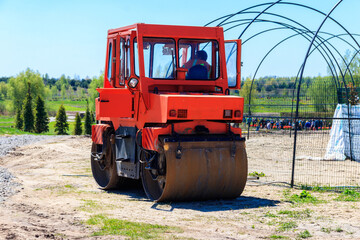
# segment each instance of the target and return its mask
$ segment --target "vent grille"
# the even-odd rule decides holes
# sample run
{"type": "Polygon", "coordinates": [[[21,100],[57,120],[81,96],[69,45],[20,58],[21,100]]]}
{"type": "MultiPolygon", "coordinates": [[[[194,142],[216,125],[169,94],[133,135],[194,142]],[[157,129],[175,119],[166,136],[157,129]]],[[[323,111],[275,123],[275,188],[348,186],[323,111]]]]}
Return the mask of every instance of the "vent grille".
{"type": "Polygon", "coordinates": [[[179,109],[178,112],[178,118],[187,118],[187,109],[179,109]]]}

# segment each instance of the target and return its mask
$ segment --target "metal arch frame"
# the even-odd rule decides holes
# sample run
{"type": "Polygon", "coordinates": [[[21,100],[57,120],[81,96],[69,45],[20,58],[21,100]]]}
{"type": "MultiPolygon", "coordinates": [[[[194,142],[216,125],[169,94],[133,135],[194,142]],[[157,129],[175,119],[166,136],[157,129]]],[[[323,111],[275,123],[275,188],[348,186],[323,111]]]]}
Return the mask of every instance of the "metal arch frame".
{"type": "MultiPolygon", "coordinates": [[[[222,17],[216,19],[206,24],[205,26],[207,26],[213,23],[222,19],[226,19],[222,21],[216,26],[220,26],[223,25],[226,21],[235,16],[243,13],[248,10],[258,7],[262,6],[271,5],[268,7],[259,14],[250,24],[259,16],[262,14],[271,7],[277,4],[291,5],[296,6],[302,7],[316,12],[325,16],[326,16],[326,19],[330,19],[343,29],[352,39],[357,45],[360,49],[360,44],[359,44],[351,33],[341,24],[333,18],[330,16],[319,10],[309,6],[297,3],[276,1],[278,2],[271,2],[259,4],[245,9],[233,14],[226,15],[222,17]]],[[[240,36],[242,36],[245,31],[243,31],[240,36]]],[[[248,25],[245,30],[247,30],[247,29],[249,25],[248,25]]]]}
{"type": "MultiPolygon", "coordinates": [[[[297,120],[299,116],[299,105],[300,95],[301,83],[302,81],[305,68],[309,54],[316,38],[324,24],[327,20],[333,11],[340,5],[343,0],[339,0],[326,16],[320,25],[315,34],[310,44],[306,54],[305,57],[301,70],[298,87],[297,90],[297,100],[295,118],[295,129],[294,138],[293,159],[292,168],[291,183],[291,187],[295,186],[294,185],[295,161],[296,153],[297,133],[297,127],[298,125],[297,120]]],[[[351,137],[350,139],[350,153],[351,151],[351,137]]]]}
{"type": "MultiPolygon", "coordinates": [[[[285,28],[291,29],[297,32],[298,33],[281,41],[277,44],[267,53],[258,66],[254,77],[252,80],[252,83],[250,89],[250,94],[253,88],[253,85],[256,74],[260,66],[268,55],[269,55],[269,53],[282,43],[290,38],[298,35],[302,35],[306,34],[308,36],[306,37],[304,36],[306,39],[310,41],[307,37],[311,37],[305,33],[308,32],[313,32],[309,30],[307,31],[303,31],[303,30],[292,26],[287,24],[276,22],[275,21],[258,19],[257,21],[270,22],[279,24],[283,26],[285,26],[285,28]]],[[[330,53],[337,64],[340,69],[340,66],[335,57],[330,50],[330,49],[327,48],[330,53]]],[[[326,58],[321,51],[319,51],[322,55],[327,63],[331,71],[333,70],[330,65],[327,61],[326,58]]],[[[250,103],[251,101],[251,93],[249,96],[249,115],[251,115],[250,103]]],[[[332,61],[331,61],[331,57],[327,54],[328,52],[323,49],[326,54],[329,58],[329,59],[333,65],[332,61]]],[[[243,24],[238,24],[240,25],[247,24],[245,23],[241,23],[243,24]]],[[[338,82],[335,81],[336,85],[338,85],[338,82]]],[[[337,77],[337,73],[335,76],[334,74],[332,75],[337,77]]],[[[248,132],[248,138],[249,136],[249,130],[248,132]]],[[[342,57],[340,53],[339,55],[342,57]]],[[[318,45],[321,46],[321,44],[318,45]]],[[[335,70],[335,66],[332,67],[334,67],[335,70]]],[[[237,21],[232,21],[235,22],[237,21]]]]}
{"type": "MultiPolygon", "coordinates": [[[[267,22],[279,24],[280,25],[285,27],[281,29],[290,29],[295,31],[298,30],[303,32],[299,32],[295,35],[300,35],[304,34],[304,32],[313,32],[309,30],[308,31],[304,31],[302,29],[294,27],[294,26],[286,24],[280,22],[276,22],[271,20],[267,20],[259,19],[256,21],[263,22],[267,22]]],[[[335,68],[331,68],[329,63],[325,57],[326,56],[323,56],[325,60],[328,64],[332,73],[332,75],[337,77],[337,74],[335,66],[332,66],[335,68]],[[333,73],[332,70],[335,70],[336,74],[333,73]]],[[[266,32],[270,30],[263,30],[265,31],[256,34],[250,37],[251,38],[266,32]]],[[[323,49],[329,59],[332,64],[333,65],[334,65],[330,56],[326,53],[329,53],[323,49]]],[[[238,26],[246,24],[247,23],[243,23],[235,26],[235,27],[238,26]]],[[[333,59],[336,61],[337,61],[335,57],[333,55],[333,59]]],[[[246,42],[250,39],[248,39],[244,41],[246,42]]],[[[223,31],[226,31],[230,29],[227,29],[223,31]]],[[[329,52],[332,52],[329,50],[328,48],[329,52]]],[[[269,50],[272,51],[273,49],[269,50]]],[[[244,45],[244,44],[245,43],[241,44],[244,45]]],[[[339,66],[338,63],[337,65],[339,66]]],[[[278,27],[277,29],[279,29],[278,27]]],[[[266,55],[268,55],[267,53],[266,55]]]]}
{"type": "MultiPolygon", "coordinates": [[[[288,18],[284,16],[277,14],[265,12],[264,11],[259,14],[265,14],[272,15],[278,17],[283,18],[287,20],[295,23],[301,26],[311,32],[310,30],[298,22],[294,20],[288,18]]],[[[345,74],[342,73],[341,68],[334,55],[333,55],[331,50],[324,44],[328,51],[332,56],[338,66],[338,68],[342,77],[344,78],[345,74]]],[[[338,52],[336,48],[329,43],[330,46],[336,51],[346,64],[345,60],[342,55],[338,52]]],[[[334,77],[333,70],[336,72],[336,69],[334,65],[333,68],[330,65],[329,67],[334,77]]],[[[257,13],[260,13],[252,11],[251,12],[241,11],[242,12],[237,14],[257,13]]],[[[233,26],[225,30],[226,31],[238,26],[242,25],[244,24],[239,24],[234,26],[233,26]]],[[[237,20],[226,23],[224,23],[223,26],[227,24],[237,22],[242,20],[237,20]]],[[[354,82],[353,78],[351,72],[352,71],[349,71],[353,84],[354,82]]],[[[250,92],[251,93],[253,86],[253,81],[250,88],[250,92]]],[[[249,99],[249,105],[250,107],[251,95],[252,94],[250,94],[249,99]]],[[[337,72],[336,74],[337,82],[339,82],[338,76],[337,72]]],[[[268,19],[268,22],[272,22],[276,23],[273,21],[269,21],[268,19]]],[[[254,18],[251,22],[252,23],[254,22],[254,18]]],[[[333,66],[333,62],[330,60],[331,62],[333,66]]],[[[295,81],[295,85],[296,83],[298,81],[295,81]]],[[[326,51],[324,51],[326,54],[327,55],[326,51]]],[[[265,21],[267,20],[263,20],[261,21],[265,21]]],[[[278,24],[282,24],[284,23],[280,23],[278,24]]],[[[249,112],[250,114],[250,110],[249,108],[249,112]]],[[[289,25],[287,24],[286,24],[287,26],[289,25]]],[[[332,59],[329,57],[328,55],[329,58],[330,59],[332,59]]]]}
{"type": "MultiPolygon", "coordinates": [[[[218,26],[220,26],[225,22],[231,18],[246,11],[257,7],[269,5],[271,4],[272,5],[275,3],[273,2],[268,2],[266,3],[258,4],[247,8],[242,10],[238,12],[233,14],[229,14],[216,19],[204,25],[205,26],[207,26],[215,22],[225,18],[225,20],[224,20],[217,25],[218,26]]],[[[328,15],[322,11],[319,10],[309,6],[302,4],[290,2],[277,2],[276,4],[292,5],[308,9],[323,15],[326,16],[328,15]]],[[[348,30],[341,24],[335,19],[330,16],[328,16],[328,18],[341,27],[352,39],[357,45],[360,49],[360,45],[348,30]]]]}
{"type": "MultiPolygon", "coordinates": [[[[310,32],[312,32],[310,30],[303,25],[299,23],[299,22],[281,15],[273,13],[265,12],[260,12],[263,14],[270,15],[282,18],[294,23],[297,24],[310,32]]],[[[339,69],[342,76],[343,78],[346,73],[344,75],[342,72],[340,66],[337,61],[335,57],[327,46],[325,44],[325,46],[334,59],[337,64],[339,69]]],[[[343,60],[346,64],[345,60],[342,55],[338,52],[336,48],[329,43],[329,44],[338,54],[343,60]]],[[[238,14],[244,14],[253,13],[257,14],[260,13],[256,11],[252,11],[248,12],[244,11],[241,13],[238,14]]],[[[224,31],[224,32],[229,30],[233,28],[244,24],[237,24],[239,25],[232,26],[224,31]]],[[[242,20],[236,20],[228,23],[224,23],[223,26],[227,24],[237,22],[242,20]]],[[[354,83],[353,77],[352,76],[351,71],[349,71],[352,82],[354,83]]],[[[269,22],[277,23],[282,25],[284,23],[279,23],[274,21],[266,20],[269,22]]],[[[346,42],[351,46],[354,48],[353,45],[349,44],[348,42],[344,40],[346,42]]],[[[286,24],[286,26],[291,26],[293,25],[286,24]]],[[[328,67],[331,69],[331,73],[332,71],[331,66],[328,67]]],[[[336,69],[333,65],[334,69],[332,69],[336,71],[336,69]]],[[[251,23],[255,22],[254,21],[253,19],[251,23]]],[[[264,20],[261,21],[267,21],[265,20],[264,20]]],[[[349,32],[348,36],[350,34],[349,32]]],[[[337,77],[337,72],[336,75],[337,77]]]]}

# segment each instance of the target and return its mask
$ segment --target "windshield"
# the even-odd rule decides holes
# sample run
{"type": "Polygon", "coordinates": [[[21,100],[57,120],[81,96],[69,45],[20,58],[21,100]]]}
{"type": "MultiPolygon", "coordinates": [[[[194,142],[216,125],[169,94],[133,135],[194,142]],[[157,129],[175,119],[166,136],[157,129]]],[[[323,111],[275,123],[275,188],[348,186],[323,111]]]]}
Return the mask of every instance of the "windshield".
{"type": "Polygon", "coordinates": [[[180,67],[187,69],[187,74],[186,79],[198,79],[202,80],[211,79],[217,79],[219,76],[219,57],[218,42],[213,40],[186,39],[180,39],[179,42],[179,61],[180,67]]]}
{"type": "MultiPolygon", "coordinates": [[[[143,46],[144,62],[145,76],[150,78],[165,79],[174,79],[174,64],[176,60],[175,55],[175,42],[173,39],[159,38],[143,38],[143,46]]],[[[135,55],[135,63],[139,62],[137,59],[138,53],[138,47],[136,39],[134,43],[135,55]]],[[[139,69],[135,68],[135,72],[139,77],[139,69]]]]}

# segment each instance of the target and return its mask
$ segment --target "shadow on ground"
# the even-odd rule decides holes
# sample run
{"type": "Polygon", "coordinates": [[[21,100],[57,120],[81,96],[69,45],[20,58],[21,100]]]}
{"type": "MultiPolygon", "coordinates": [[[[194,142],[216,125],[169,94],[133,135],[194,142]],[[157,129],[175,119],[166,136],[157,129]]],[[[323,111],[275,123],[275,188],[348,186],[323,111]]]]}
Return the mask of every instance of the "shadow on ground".
{"type": "MultiPolygon", "coordinates": [[[[202,212],[224,211],[233,210],[246,209],[250,209],[262,207],[274,207],[281,202],[280,201],[262,198],[253,197],[245,196],[241,196],[237,198],[232,200],[217,200],[182,202],[176,202],[154,203],[151,208],[156,210],[163,211],[172,211],[175,209],[189,209],[202,212]]],[[[108,191],[109,193],[125,195],[131,199],[135,201],[142,201],[153,202],[148,199],[141,186],[135,186],[135,187],[118,190],[108,191]]]]}
{"type": "Polygon", "coordinates": [[[205,201],[183,202],[161,203],[156,203],[151,207],[154,209],[164,211],[172,211],[175,209],[189,209],[202,212],[226,211],[230,210],[249,209],[263,207],[274,207],[281,202],[280,201],[253,197],[242,196],[238,198],[233,200],[211,200],[205,201]]]}

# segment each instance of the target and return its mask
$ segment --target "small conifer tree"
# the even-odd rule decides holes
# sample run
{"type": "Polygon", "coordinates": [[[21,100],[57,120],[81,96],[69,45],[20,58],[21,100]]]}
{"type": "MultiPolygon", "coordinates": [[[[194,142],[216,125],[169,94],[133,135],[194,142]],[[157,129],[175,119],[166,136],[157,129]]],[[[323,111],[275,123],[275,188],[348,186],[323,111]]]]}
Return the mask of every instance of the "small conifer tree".
{"type": "Polygon", "coordinates": [[[58,135],[66,135],[68,130],[69,130],[69,124],[67,121],[67,117],[64,106],[62,105],[61,105],[56,115],[55,132],[57,132],[58,135]]]}
{"type": "Polygon", "coordinates": [[[34,130],[34,115],[32,105],[32,99],[30,86],[30,82],[28,82],[28,91],[26,97],[24,101],[23,110],[23,111],[24,131],[31,132],[34,130]]]}
{"type": "Polygon", "coordinates": [[[91,123],[95,123],[95,116],[93,111],[91,109],[90,113],[91,117],[91,123]]]}
{"type": "Polygon", "coordinates": [[[78,112],[76,114],[75,121],[75,125],[74,134],[77,135],[81,135],[82,133],[82,125],[80,116],[78,112]]]}
{"type": "Polygon", "coordinates": [[[15,126],[16,128],[21,130],[23,127],[23,123],[22,112],[21,108],[18,108],[16,113],[15,126]]]}
{"type": "Polygon", "coordinates": [[[88,105],[87,106],[87,107],[85,115],[84,131],[84,133],[87,135],[91,135],[91,118],[90,111],[88,105]]]}
{"type": "Polygon", "coordinates": [[[48,132],[49,130],[49,125],[48,127],[49,121],[48,115],[45,109],[45,104],[43,99],[42,99],[39,95],[36,100],[36,106],[35,125],[35,132],[37,133],[48,132]]]}

